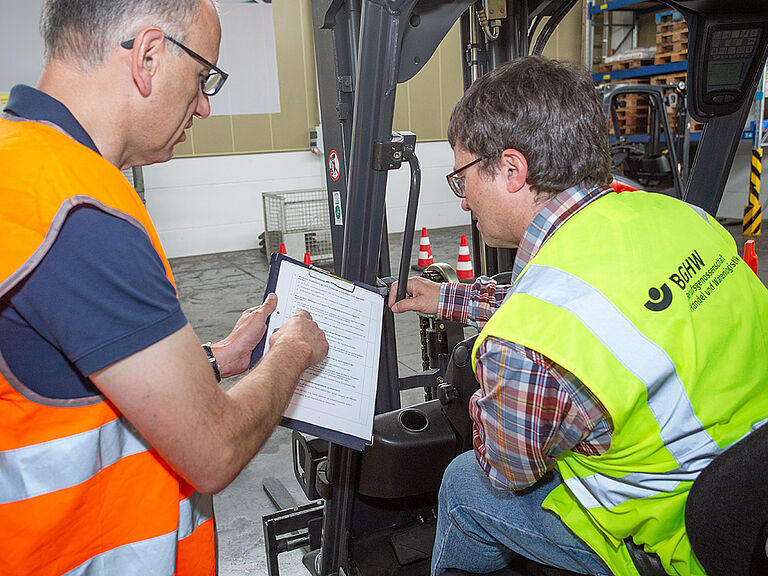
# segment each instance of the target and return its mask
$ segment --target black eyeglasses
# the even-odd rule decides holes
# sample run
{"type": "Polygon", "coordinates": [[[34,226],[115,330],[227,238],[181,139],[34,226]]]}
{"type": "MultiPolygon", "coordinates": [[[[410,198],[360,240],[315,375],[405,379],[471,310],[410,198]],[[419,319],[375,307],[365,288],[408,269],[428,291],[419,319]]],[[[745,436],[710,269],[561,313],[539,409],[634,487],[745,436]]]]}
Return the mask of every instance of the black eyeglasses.
{"type": "MultiPolygon", "coordinates": [[[[228,74],[180,42],[167,35],[164,35],[165,39],[178,46],[189,55],[211,69],[208,75],[200,80],[201,91],[208,96],[213,96],[219,92],[228,77],[228,74]]],[[[131,50],[134,44],[134,38],[121,43],[121,47],[131,50]]]]}
{"type": "Polygon", "coordinates": [[[483,160],[485,157],[479,157],[469,163],[459,168],[446,176],[447,181],[450,188],[457,197],[462,199],[466,197],[465,186],[465,177],[459,174],[467,169],[483,160]]]}

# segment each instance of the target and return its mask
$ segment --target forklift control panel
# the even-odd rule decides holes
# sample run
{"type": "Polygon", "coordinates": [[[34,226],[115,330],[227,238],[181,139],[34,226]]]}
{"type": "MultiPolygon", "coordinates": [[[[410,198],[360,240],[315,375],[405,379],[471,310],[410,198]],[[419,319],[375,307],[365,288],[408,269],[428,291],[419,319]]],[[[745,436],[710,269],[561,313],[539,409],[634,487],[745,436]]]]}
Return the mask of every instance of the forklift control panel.
{"type": "Polygon", "coordinates": [[[705,27],[704,34],[700,35],[704,41],[697,44],[702,48],[693,55],[692,68],[700,89],[694,92],[694,105],[691,111],[694,116],[710,117],[728,115],[739,109],[752,88],[756,70],[762,63],[762,56],[766,48],[767,32],[766,27],[763,23],[756,24],[754,21],[748,24],[730,23],[713,23],[705,27]]]}
{"type": "Polygon", "coordinates": [[[709,49],[707,61],[706,85],[708,89],[705,95],[705,102],[715,104],[726,104],[735,100],[744,89],[744,83],[749,65],[757,50],[762,32],[761,28],[751,28],[735,29],[715,29],[710,32],[709,49]]]}

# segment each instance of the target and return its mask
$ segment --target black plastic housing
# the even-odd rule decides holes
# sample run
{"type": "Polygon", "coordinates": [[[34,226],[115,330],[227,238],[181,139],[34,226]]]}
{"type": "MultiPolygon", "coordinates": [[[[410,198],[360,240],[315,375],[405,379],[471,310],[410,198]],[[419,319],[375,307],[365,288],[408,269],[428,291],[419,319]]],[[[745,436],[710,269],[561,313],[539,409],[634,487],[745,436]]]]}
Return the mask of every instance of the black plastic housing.
{"type": "Polygon", "coordinates": [[[374,443],[363,451],[359,490],[360,494],[380,498],[398,498],[438,491],[444,470],[456,454],[456,437],[437,399],[376,416],[374,422],[374,443]]]}

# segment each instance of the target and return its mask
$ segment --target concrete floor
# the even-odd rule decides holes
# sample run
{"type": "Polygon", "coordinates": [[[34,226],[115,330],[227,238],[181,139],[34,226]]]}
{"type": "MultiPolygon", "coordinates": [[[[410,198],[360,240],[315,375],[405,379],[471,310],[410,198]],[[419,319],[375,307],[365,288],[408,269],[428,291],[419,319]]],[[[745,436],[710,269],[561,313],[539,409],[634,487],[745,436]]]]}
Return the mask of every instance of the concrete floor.
{"type": "MultiPolygon", "coordinates": [[[[220,576],[263,575],[267,573],[261,517],[276,510],[262,489],[262,481],[268,477],[279,478],[299,504],[308,502],[293,476],[290,431],[279,427],[260,452],[231,485],[214,497],[218,522],[220,576]]],[[[244,309],[262,302],[268,267],[266,257],[256,250],[175,259],[171,261],[183,309],[201,341],[215,341],[225,337],[244,309]]],[[[418,320],[415,314],[407,313],[396,317],[396,326],[400,376],[421,371],[421,359],[418,320]]],[[[429,234],[435,261],[447,262],[455,267],[461,233],[469,234],[468,226],[430,230],[429,234]]],[[[280,569],[283,576],[303,576],[307,573],[301,563],[302,551],[295,551],[280,555],[280,569]]],[[[759,274],[764,284],[768,285],[768,240],[759,236],[755,238],[761,270],[759,274]]],[[[402,234],[393,234],[390,240],[393,274],[397,273],[402,234]]],[[[734,236],[741,255],[744,243],[739,223],[728,227],[734,236]]],[[[412,390],[403,395],[403,406],[420,401],[421,392],[412,390]]],[[[418,237],[411,262],[416,262],[418,237]]]]}

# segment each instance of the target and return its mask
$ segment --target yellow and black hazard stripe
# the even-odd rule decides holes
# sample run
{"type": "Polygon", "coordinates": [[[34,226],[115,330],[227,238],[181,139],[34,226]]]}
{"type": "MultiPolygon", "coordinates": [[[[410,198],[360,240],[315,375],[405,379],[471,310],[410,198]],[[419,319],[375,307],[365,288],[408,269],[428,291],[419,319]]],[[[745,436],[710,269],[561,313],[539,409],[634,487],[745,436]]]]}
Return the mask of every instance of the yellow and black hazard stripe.
{"type": "Polygon", "coordinates": [[[743,225],[743,235],[760,235],[761,231],[761,216],[762,208],[759,202],[762,152],[762,148],[752,149],[752,156],[750,182],[749,196],[748,203],[744,208],[743,225]]]}

